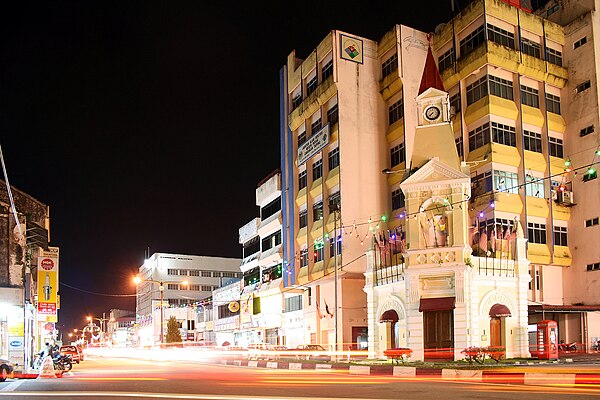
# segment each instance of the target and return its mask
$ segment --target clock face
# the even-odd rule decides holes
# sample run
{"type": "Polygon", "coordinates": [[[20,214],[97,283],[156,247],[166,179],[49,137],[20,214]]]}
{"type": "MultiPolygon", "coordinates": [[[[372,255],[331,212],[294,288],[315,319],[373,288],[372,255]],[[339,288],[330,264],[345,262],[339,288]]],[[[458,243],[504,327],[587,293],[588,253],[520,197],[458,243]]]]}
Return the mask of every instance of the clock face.
{"type": "Polygon", "coordinates": [[[425,116],[428,120],[432,121],[438,119],[441,113],[439,108],[435,106],[431,106],[425,109],[425,116]]]}

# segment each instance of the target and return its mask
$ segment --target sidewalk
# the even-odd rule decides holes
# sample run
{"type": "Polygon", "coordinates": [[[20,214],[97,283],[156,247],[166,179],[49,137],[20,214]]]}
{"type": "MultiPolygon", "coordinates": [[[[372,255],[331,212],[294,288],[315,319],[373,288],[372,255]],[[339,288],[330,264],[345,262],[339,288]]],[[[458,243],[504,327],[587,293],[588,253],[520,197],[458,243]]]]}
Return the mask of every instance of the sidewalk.
{"type": "Polygon", "coordinates": [[[456,368],[444,368],[442,363],[426,363],[426,366],[392,365],[390,360],[390,365],[360,365],[343,362],[334,363],[322,362],[307,362],[286,360],[272,361],[261,360],[257,361],[233,358],[220,360],[221,364],[247,367],[298,370],[314,369],[325,372],[330,371],[355,375],[367,375],[390,376],[412,379],[425,378],[456,380],[474,382],[501,383],[548,386],[559,385],[594,385],[600,389],[600,354],[569,353],[561,354],[558,360],[539,360],[535,359],[510,363],[478,365],[478,364],[460,366],[456,368]]]}

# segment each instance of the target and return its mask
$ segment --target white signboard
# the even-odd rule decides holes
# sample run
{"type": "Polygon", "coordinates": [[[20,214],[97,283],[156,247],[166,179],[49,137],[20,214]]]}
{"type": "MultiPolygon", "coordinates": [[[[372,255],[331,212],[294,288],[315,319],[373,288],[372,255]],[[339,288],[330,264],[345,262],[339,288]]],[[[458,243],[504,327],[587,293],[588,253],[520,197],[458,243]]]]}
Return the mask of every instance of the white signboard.
{"type": "Polygon", "coordinates": [[[301,145],[298,149],[297,165],[301,165],[317,153],[326,146],[329,142],[329,132],[330,134],[329,123],[324,127],[318,131],[309,138],[306,142],[301,145]]]}

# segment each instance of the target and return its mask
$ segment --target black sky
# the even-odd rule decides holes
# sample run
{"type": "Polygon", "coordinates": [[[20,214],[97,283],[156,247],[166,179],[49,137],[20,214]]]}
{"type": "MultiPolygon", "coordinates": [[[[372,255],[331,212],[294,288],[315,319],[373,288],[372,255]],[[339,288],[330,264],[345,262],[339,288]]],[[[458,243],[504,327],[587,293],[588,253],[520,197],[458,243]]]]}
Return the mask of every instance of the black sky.
{"type": "MultiPolygon", "coordinates": [[[[0,139],[11,184],[51,207],[51,244],[60,247],[60,281],[85,291],[111,294],[134,293],[131,278],[149,251],[232,257],[241,257],[237,229],[256,216],[255,184],[279,166],[279,71],[294,48],[300,58],[306,56],[333,28],[377,40],[398,23],[429,32],[450,18],[450,0],[415,1],[341,2],[328,1],[282,2],[122,1],[98,1],[12,2],[1,11],[0,96],[0,139]]],[[[112,308],[135,309],[135,299],[92,295],[61,285],[60,322],[70,328],[83,326],[86,312],[97,315],[112,308]]]]}

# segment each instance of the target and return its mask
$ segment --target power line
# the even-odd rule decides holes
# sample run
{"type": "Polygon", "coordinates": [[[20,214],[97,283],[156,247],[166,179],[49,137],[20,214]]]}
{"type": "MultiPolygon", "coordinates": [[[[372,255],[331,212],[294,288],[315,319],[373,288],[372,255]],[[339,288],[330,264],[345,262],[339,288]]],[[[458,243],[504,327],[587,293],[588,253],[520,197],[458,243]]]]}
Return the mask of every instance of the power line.
{"type": "Polygon", "coordinates": [[[67,287],[71,289],[86,293],[100,296],[113,297],[135,297],[138,295],[134,294],[113,294],[101,293],[89,291],[72,286],[67,284],[63,282],[60,282],[60,285],[63,286],[67,287]]]}

